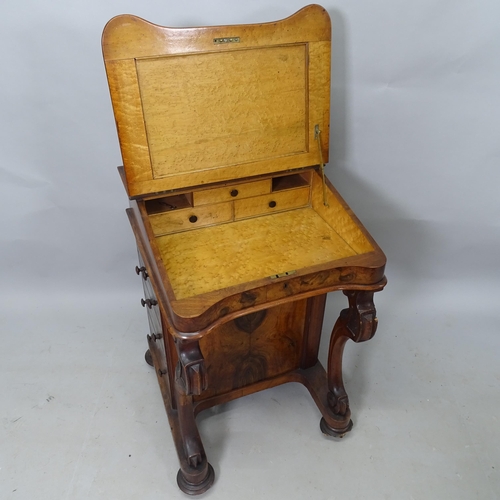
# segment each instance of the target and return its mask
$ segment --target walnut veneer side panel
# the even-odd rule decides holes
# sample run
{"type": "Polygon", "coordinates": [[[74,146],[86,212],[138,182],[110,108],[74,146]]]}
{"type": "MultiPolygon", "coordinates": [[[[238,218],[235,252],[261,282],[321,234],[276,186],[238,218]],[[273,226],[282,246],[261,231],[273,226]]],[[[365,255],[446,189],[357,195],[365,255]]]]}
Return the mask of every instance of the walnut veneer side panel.
{"type": "Polygon", "coordinates": [[[274,377],[283,373],[299,368],[301,363],[307,300],[302,300],[245,315],[222,325],[200,340],[200,347],[204,355],[208,378],[219,382],[209,388],[197,400],[208,398],[250,385],[256,382],[274,377]]]}

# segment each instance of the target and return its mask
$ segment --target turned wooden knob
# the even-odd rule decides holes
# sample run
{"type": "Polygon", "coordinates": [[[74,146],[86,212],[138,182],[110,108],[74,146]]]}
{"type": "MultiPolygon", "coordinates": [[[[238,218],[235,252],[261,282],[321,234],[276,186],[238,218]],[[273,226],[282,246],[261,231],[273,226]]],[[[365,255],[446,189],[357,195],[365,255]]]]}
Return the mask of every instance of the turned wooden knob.
{"type": "Polygon", "coordinates": [[[276,201],[270,201],[269,203],[269,207],[272,208],[276,207],[277,204],[276,201]]]}
{"type": "Polygon", "coordinates": [[[193,215],[189,217],[189,221],[192,223],[198,222],[196,221],[198,220],[197,216],[193,215]]]}
{"type": "Polygon", "coordinates": [[[148,279],[148,274],[146,270],[145,266],[140,267],[140,269],[138,266],[135,267],[135,271],[137,275],[142,274],[143,279],[146,280],[148,279]]]}
{"type": "Polygon", "coordinates": [[[230,193],[231,196],[234,197],[238,196],[239,193],[237,189],[233,189],[230,193]]]}
{"type": "Polygon", "coordinates": [[[162,334],[154,334],[154,333],[150,335],[147,335],[148,340],[151,341],[155,341],[163,338],[162,334]]]}
{"type": "Polygon", "coordinates": [[[144,308],[146,306],[151,309],[152,307],[157,305],[157,301],[152,299],[145,299],[147,300],[141,299],[141,304],[144,308]]]}

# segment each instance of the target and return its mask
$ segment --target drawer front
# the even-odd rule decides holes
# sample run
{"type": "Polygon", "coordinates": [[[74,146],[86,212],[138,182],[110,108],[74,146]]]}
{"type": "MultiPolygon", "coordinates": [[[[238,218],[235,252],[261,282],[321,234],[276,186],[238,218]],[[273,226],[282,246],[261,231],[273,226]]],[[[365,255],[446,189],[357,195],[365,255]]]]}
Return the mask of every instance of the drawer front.
{"type": "Polygon", "coordinates": [[[309,198],[310,190],[309,185],[301,188],[271,193],[266,195],[242,200],[236,200],[234,203],[235,215],[235,219],[239,219],[266,214],[303,207],[309,205],[309,198]]]}
{"type": "Polygon", "coordinates": [[[195,206],[229,201],[261,195],[271,192],[271,178],[259,181],[251,182],[211,189],[196,191],[193,194],[193,202],[195,206]]]}
{"type": "Polygon", "coordinates": [[[195,229],[195,228],[218,224],[232,220],[232,202],[220,203],[208,206],[204,206],[177,210],[160,214],[152,215],[149,217],[155,236],[160,235],[195,229]]]}
{"type": "Polygon", "coordinates": [[[155,335],[162,334],[162,331],[163,332],[161,320],[159,317],[159,308],[158,306],[154,306],[154,310],[150,311],[149,309],[147,312],[149,325],[151,334],[157,334],[155,335]]]}
{"type": "Polygon", "coordinates": [[[161,333],[161,315],[157,300],[153,290],[149,279],[143,280],[144,294],[144,299],[147,300],[153,301],[157,304],[150,307],[145,304],[145,309],[147,310],[150,326],[152,333],[161,333]]]}
{"type": "MultiPolygon", "coordinates": [[[[151,283],[150,278],[146,270],[146,274],[142,273],[140,275],[144,291],[144,306],[147,311],[149,325],[151,334],[162,334],[162,325],[160,309],[151,283]],[[150,300],[149,304],[145,301],[150,300]]],[[[139,267],[141,268],[145,267],[145,264],[139,251],[139,267]]]]}

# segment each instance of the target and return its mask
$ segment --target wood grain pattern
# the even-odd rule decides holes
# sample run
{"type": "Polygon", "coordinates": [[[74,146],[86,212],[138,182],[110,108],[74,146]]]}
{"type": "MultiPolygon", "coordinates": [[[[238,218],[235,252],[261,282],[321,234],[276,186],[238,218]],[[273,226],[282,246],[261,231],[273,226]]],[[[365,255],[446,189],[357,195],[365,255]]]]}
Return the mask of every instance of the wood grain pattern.
{"type": "Polygon", "coordinates": [[[314,173],[312,185],[312,206],[318,215],[322,217],[351,248],[357,253],[361,254],[373,251],[374,247],[366,233],[363,232],[359,226],[359,221],[356,220],[350,210],[337,193],[332,192],[333,186],[329,185],[326,191],[327,196],[328,206],[325,206],[323,202],[323,182],[319,173],[314,173]]]}
{"type": "Polygon", "coordinates": [[[318,6],[309,6],[290,18],[274,23],[230,27],[239,31],[241,42],[237,44],[213,44],[214,37],[227,36],[228,27],[192,28],[167,28],[154,25],[133,16],[120,16],[110,21],[104,31],[102,42],[104,56],[126,174],[128,193],[133,197],[164,191],[311,166],[319,163],[319,152],[314,141],[314,127],[318,124],[322,131],[323,158],[328,159],[329,86],[330,70],[330,20],[325,10],[318,6]]]}
{"type": "Polygon", "coordinates": [[[238,200],[234,201],[234,214],[235,220],[262,215],[270,214],[301,207],[309,205],[310,195],[310,187],[305,187],[272,193],[262,196],[238,200]]]}
{"type": "Polygon", "coordinates": [[[307,45],[295,45],[143,59],[136,61],[138,78],[154,179],[185,173],[202,172],[207,170],[305,152],[307,148],[307,126],[306,122],[307,88],[306,67],[307,45]]]}
{"type": "Polygon", "coordinates": [[[313,209],[305,208],[236,222],[183,233],[160,236],[156,241],[177,300],[237,285],[284,272],[333,261],[357,254],[313,209]]]}
{"type": "Polygon", "coordinates": [[[209,226],[232,220],[233,215],[232,202],[227,202],[198,207],[191,207],[153,215],[149,217],[153,231],[155,235],[160,235],[190,230],[201,227],[209,226]]]}
{"type": "Polygon", "coordinates": [[[303,344],[301,364],[301,368],[306,369],[312,367],[317,363],[321,337],[327,294],[322,294],[307,299],[306,319],[304,327],[305,329],[305,334],[303,338],[303,344]]]}
{"type": "Polygon", "coordinates": [[[324,163],[328,163],[329,158],[330,116],[330,94],[324,92],[324,88],[330,88],[331,63],[331,45],[330,41],[325,41],[312,44],[309,44],[309,61],[322,61],[322,64],[310,64],[309,69],[309,137],[309,150],[315,155],[315,160],[303,165],[317,165],[321,163],[321,157],[324,163]],[[315,137],[315,125],[318,125],[321,132],[320,139],[322,150],[322,158],[319,154],[319,151],[315,137]]]}
{"type": "Polygon", "coordinates": [[[209,380],[218,380],[219,384],[210,386],[196,401],[232,391],[259,381],[270,378],[299,367],[301,358],[306,307],[306,299],[286,304],[267,310],[262,322],[251,332],[243,331],[236,326],[234,321],[226,323],[199,341],[201,349],[205,354],[205,363],[209,380]]]}
{"type": "Polygon", "coordinates": [[[157,242],[160,238],[155,237],[143,202],[133,202],[127,211],[141,253],[148,259],[148,267],[156,294],[172,335],[181,338],[201,338],[219,325],[247,313],[301,298],[306,298],[336,290],[382,290],[385,285],[384,273],[386,257],[374,241],[375,250],[367,254],[356,255],[335,261],[304,268],[285,279],[272,280],[268,276],[258,280],[180,300],[176,298],[157,242]]]}
{"type": "Polygon", "coordinates": [[[258,181],[250,182],[239,184],[233,184],[215,188],[198,190],[193,193],[194,206],[196,206],[240,199],[270,193],[271,189],[271,178],[258,181]]]}
{"type": "Polygon", "coordinates": [[[120,60],[106,62],[106,68],[111,97],[123,161],[125,166],[124,170],[128,191],[131,196],[137,194],[133,188],[137,184],[148,182],[152,176],[150,157],[145,125],[141,107],[136,104],[141,101],[134,60],[120,60]]]}
{"type": "Polygon", "coordinates": [[[178,28],[159,26],[132,15],[119,15],[110,20],[104,29],[102,39],[102,47],[105,60],[116,60],[155,56],[166,54],[170,55],[212,51],[238,50],[242,48],[299,43],[331,41],[331,23],[327,11],[319,5],[309,5],[285,19],[266,23],[186,28],[178,28]],[[236,44],[224,44],[218,45],[213,43],[213,38],[239,36],[241,41],[236,44]]]}
{"type": "Polygon", "coordinates": [[[340,437],[346,432],[350,431],[352,427],[351,414],[348,397],[344,386],[342,374],[342,362],[344,347],[348,339],[352,339],[355,343],[369,341],[375,334],[377,326],[376,310],[373,301],[373,291],[344,291],[349,300],[349,308],[342,311],[333,329],[330,341],[328,360],[328,384],[329,388],[328,401],[331,412],[336,418],[337,428],[332,428],[322,419],[321,428],[325,434],[340,437]]]}

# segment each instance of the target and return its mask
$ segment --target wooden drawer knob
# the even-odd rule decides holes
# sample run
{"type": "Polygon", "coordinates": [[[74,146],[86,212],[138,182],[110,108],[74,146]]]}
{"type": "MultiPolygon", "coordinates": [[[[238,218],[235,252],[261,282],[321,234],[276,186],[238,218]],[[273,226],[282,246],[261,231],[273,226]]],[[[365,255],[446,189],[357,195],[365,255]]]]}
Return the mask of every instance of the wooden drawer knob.
{"type": "Polygon", "coordinates": [[[145,299],[147,300],[141,299],[141,304],[144,308],[146,306],[150,309],[154,306],[158,305],[157,304],[157,301],[153,299],[145,299]]]}
{"type": "Polygon", "coordinates": [[[238,196],[239,193],[237,189],[233,189],[230,193],[231,197],[235,197],[238,196]]]}
{"type": "Polygon", "coordinates": [[[142,274],[143,279],[146,280],[148,279],[148,275],[145,266],[141,266],[140,269],[137,265],[135,268],[135,271],[137,275],[142,274]]]}
{"type": "Polygon", "coordinates": [[[189,217],[189,221],[192,223],[193,223],[197,222],[198,218],[197,216],[193,215],[189,217]]]}
{"type": "Polygon", "coordinates": [[[150,341],[156,342],[155,341],[163,338],[162,334],[154,334],[154,333],[150,335],[147,335],[147,339],[150,341]]]}
{"type": "Polygon", "coordinates": [[[269,203],[269,207],[271,208],[275,208],[277,204],[276,201],[270,201],[269,203]]]}

